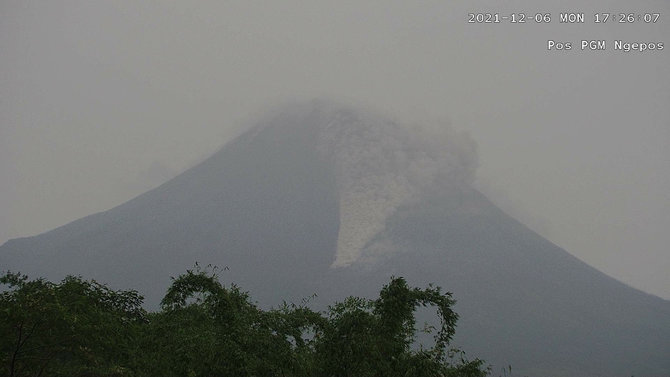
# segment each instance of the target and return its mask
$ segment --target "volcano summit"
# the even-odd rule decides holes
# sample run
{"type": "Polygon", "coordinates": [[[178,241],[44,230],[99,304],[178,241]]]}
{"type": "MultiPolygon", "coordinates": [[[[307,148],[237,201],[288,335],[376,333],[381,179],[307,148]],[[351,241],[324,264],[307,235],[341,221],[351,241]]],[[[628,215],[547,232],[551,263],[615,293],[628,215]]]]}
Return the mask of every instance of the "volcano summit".
{"type": "Polygon", "coordinates": [[[670,372],[670,303],[630,287],[594,269],[509,217],[472,186],[477,163],[475,144],[466,136],[449,131],[439,138],[429,138],[378,115],[322,101],[316,101],[279,108],[203,162],[158,187],[108,211],[94,214],[37,236],[11,240],[0,247],[0,267],[55,280],[71,273],[109,283],[114,287],[139,289],[147,298],[147,305],[157,305],[170,280],[196,262],[229,267],[222,278],[239,284],[263,305],[275,305],[284,299],[296,301],[316,293],[316,306],[349,295],[371,296],[391,275],[404,276],[414,285],[437,284],[452,292],[458,301],[455,310],[461,315],[455,343],[493,364],[494,372],[509,364],[523,376],[667,376],[670,372]]]}

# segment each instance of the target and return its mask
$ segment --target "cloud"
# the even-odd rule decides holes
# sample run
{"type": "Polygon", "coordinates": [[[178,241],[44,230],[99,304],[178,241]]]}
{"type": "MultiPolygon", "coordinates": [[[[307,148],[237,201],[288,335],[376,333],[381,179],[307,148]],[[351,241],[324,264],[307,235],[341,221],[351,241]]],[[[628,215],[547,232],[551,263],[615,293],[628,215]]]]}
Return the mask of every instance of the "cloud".
{"type": "Polygon", "coordinates": [[[445,122],[412,126],[404,125],[371,111],[344,105],[332,101],[316,100],[311,102],[294,104],[281,108],[276,115],[277,122],[270,120],[262,123],[306,122],[317,129],[317,150],[334,164],[339,198],[340,223],[336,254],[332,267],[346,267],[359,260],[364,250],[375,236],[385,229],[387,219],[402,205],[434,186],[445,187],[473,184],[478,162],[476,145],[468,134],[456,132],[445,122]]]}

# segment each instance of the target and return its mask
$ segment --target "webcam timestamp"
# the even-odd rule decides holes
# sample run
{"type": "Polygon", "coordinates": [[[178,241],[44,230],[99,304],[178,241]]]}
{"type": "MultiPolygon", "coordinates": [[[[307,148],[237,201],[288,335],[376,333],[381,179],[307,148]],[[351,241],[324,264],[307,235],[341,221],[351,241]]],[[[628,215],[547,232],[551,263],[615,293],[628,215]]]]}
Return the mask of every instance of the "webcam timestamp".
{"type": "Polygon", "coordinates": [[[518,23],[522,24],[531,22],[538,23],[549,23],[552,21],[552,17],[551,13],[536,13],[531,15],[521,12],[516,13],[503,14],[499,13],[468,13],[468,23],[488,24],[493,23],[501,23],[505,22],[514,24],[518,23]]]}
{"type": "Polygon", "coordinates": [[[601,12],[588,15],[583,12],[560,12],[556,15],[549,12],[537,12],[533,13],[517,12],[510,13],[486,12],[470,12],[467,17],[467,22],[474,24],[498,24],[502,23],[519,24],[546,24],[550,23],[573,24],[582,24],[586,23],[603,24],[609,23],[628,24],[636,23],[655,24],[661,22],[661,14],[657,12],[601,12]]]}

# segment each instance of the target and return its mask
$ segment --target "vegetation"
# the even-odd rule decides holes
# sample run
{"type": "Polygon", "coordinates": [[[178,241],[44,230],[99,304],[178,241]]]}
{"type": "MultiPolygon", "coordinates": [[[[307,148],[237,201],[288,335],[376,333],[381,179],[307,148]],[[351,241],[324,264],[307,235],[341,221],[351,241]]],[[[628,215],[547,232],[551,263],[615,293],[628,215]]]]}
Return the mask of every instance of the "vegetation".
{"type": "Polygon", "coordinates": [[[56,285],[42,279],[30,280],[22,274],[6,273],[0,281],[6,287],[0,294],[0,368],[1,376],[265,376],[484,376],[488,374],[481,360],[466,361],[460,351],[449,348],[449,342],[454,333],[457,316],[451,309],[454,302],[450,294],[432,286],[425,289],[411,288],[403,278],[393,278],[381,291],[377,300],[352,297],[331,306],[322,314],[304,306],[288,305],[265,311],[254,305],[247,294],[234,285],[227,287],[221,284],[214,270],[195,268],[174,279],[162,302],[160,311],[148,314],[142,307],[142,298],[136,291],[116,291],[94,281],[85,281],[78,277],[68,277],[56,285]],[[433,347],[411,347],[417,332],[414,314],[418,306],[435,306],[440,318],[433,347]]]}

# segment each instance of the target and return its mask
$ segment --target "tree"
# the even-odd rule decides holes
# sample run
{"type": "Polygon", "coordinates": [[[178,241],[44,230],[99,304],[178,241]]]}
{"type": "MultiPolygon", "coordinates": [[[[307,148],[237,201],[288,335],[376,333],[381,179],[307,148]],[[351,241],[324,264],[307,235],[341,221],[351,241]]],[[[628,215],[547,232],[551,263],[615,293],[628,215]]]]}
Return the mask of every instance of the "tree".
{"type": "Polygon", "coordinates": [[[8,287],[0,295],[0,359],[7,376],[80,376],[92,374],[101,375],[126,375],[130,361],[130,345],[134,342],[132,329],[146,320],[146,312],[141,308],[142,298],[134,291],[116,291],[94,281],[85,281],[78,277],[68,276],[58,284],[50,283],[42,279],[30,280],[25,275],[9,272],[0,278],[0,283],[8,287]]]}
{"type": "Polygon", "coordinates": [[[323,319],[320,315],[306,308],[288,305],[275,310],[263,311],[250,302],[249,295],[235,286],[225,287],[220,283],[215,271],[203,270],[196,265],[195,270],[190,270],[174,279],[161,304],[163,311],[153,316],[145,348],[154,351],[147,359],[153,362],[144,369],[150,370],[152,375],[174,376],[227,375],[244,376],[308,375],[311,351],[303,335],[312,326],[323,319]]]}
{"type": "Polygon", "coordinates": [[[430,287],[425,289],[409,288],[404,278],[392,278],[390,283],[383,287],[377,300],[368,300],[355,297],[351,297],[329,308],[327,325],[320,337],[317,359],[320,363],[320,375],[339,376],[484,376],[488,373],[481,360],[468,361],[463,357],[455,358],[464,355],[458,351],[447,347],[455,331],[455,326],[458,316],[450,307],[455,303],[450,293],[442,293],[440,288],[430,287]],[[411,345],[417,333],[414,314],[417,306],[436,306],[440,320],[440,327],[435,337],[435,343],[433,348],[412,350],[411,345]]]}
{"type": "Polygon", "coordinates": [[[215,270],[203,269],[197,266],[174,279],[162,301],[160,312],[147,314],[141,307],[142,299],[135,291],[115,291],[97,282],[69,276],[57,284],[40,279],[32,280],[21,274],[7,273],[0,280],[8,288],[0,294],[0,358],[5,376],[189,376],[336,376],[340,377],[450,376],[479,377],[488,374],[481,360],[467,361],[460,351],[448,348],[458,316],[452,309],[454,302],[450,294],[431,286],[425,289],[411,288],[403,278],[394,278],[383,287],[377,300],[350,297],[320,313],[303,306],[285,304],[276,309],[262,310],[250,301],[249,295],[233,285],[227,287],[220,283],[215,270]],[[435,306],[440,319],[434,345],[428,348],[411,347],[416,335],[415,311],[420,306],[435,306]]]}

